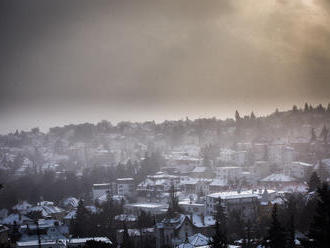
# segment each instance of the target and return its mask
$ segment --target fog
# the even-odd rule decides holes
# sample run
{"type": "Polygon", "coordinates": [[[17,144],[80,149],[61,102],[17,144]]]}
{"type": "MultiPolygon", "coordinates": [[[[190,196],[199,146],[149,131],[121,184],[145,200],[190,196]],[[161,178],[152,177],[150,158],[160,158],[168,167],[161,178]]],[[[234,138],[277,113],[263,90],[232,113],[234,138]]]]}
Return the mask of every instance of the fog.
{"type": "Polygon", "coordinates": [[[112,121],[127,120],[159,120],[206,116],[231,117],[236,109],[246,112],[253,110],[260,114],[266,114],[278,107],[288,108],[295,104],[301,104],[307,101],[314,103],[328,103],[330,87],[330,29],[329,2],[325,0],[259,0],[217,1],[208,0],[146,1],[44,1],[1,1],[0,12],[1,41],[0,78],[0,107],[1,121],[0,128],[2,132],[20,128],[29,128],[37,125],[44,128],[71,122],[98,121],[105,118],[112,121]]]}

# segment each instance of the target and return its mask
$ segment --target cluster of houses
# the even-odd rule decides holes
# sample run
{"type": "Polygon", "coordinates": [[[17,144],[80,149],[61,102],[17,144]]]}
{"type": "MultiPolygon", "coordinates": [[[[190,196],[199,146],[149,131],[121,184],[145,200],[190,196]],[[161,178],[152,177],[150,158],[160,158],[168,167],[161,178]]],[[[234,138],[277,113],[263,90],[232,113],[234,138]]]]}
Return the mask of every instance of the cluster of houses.
{"type": "MultiPolygon", "coordinates": [[[[9,233],[11,233],[11,236],[17,238],[16,247],[23,247],[27,248],[42,247],[48,248],[81,247],[89,240],[100,241],[107,243],[111,243],[111,241],[106,237],[74,238],[70,238],[69,228],[70,222],[75,216],[76,210],[78,206],[78,199],[72,197],[62,200],[61,206],[56,206],[54,202],[42,201],[34,205],[32,205],[25,201],[19,203],[12,207],[10,215],[7,210],[1,210],[0,227],[0,244],[4,245],[8,243],[9,233]]],[[[93,211],[94,206],[87,206],[93,211]]]]}
{"type": "MultiPolygon", "coordinates": [[[[90,202],[99,203],[107,201],[109,197],[123,204],[124,213],[115,217],[117,221],[127,223],[128,233],[136,243],[154,240],[157,248],[165,246],[185,248],[200,247],[206,248],[213,233],[215,223],[214,216],[218,199],[221,198],[225,211],[240,210],[244,219],[256,218],[257,209],[264,208],[266,212],[275,203],[281,203],[281,195],[286,192],[305,192],[307,187],[306,181],[314,170],[318,170],[322,164],[330,176],[330,159],[315,160],[316,152],[330,147],[317,144],[312,144],[309,140],[292,138],[254,143],[237,143],[235,147],[219,149],[214,157],[206,163],[201,153],[201,147],[197,144],[177,146],[173,149],[164,148],[163,153],[166,162],[159,172],[148,175],[141,181],[137,182],[132,178],[118,178],[114,181],[94,184],[91,190],[90,202]],[[173,218],[156,218],[165,214],[168,208],[170,190],[174,187],[183,213],[173,218]],[[142,211],[155,216],[155,225],[148,228],[136,229],[137,218],[142,211]]],[[[65,199],[57,206],[54,202],[42,201],[34,205],[27,202],[20,202],[9,210],[0,210],[0,244],[8,242],[8,233],[14,230],[20,234],[16,247],[38,247],[41,242],[41,247],[79,247],[91,239],[111,243],[107,237],[93,237],[81,239],[70,238],[69,225],[76,215],[79,200],[73,197],[65,199]]],[[[29,146],[15,147],[2,147],[0,153],[0,166],[3,170],[21,154],[36,154],[36,146],[44,161],[40,170],[57,169],[61,164],[70,160],[77,161],[86,166],[92,165],[115,165],[128,159],[139,160],[147,150],[146,146],[127,136],[116,134],[103,134],[98,138],[107,144],[92,146],[82,142],[69,143],[64,139],[58,139],[50,133],[48,147],[44,146],[45,136],[38,132],[25,134],[33,140],[29,146]]],[[[19,176],[24,174],[25,170],[33,167],[32,157],[24,156],[20,167],[13,172],[19,176]]],[[[122,243],[124,229],[117,229],[117,243],[122,243]]],[[[92,213],[97,211],[96,204],[87,207],[92,213]]],[[[19,138],[20,134],[13,134],[11,139],[19,138]]]]}

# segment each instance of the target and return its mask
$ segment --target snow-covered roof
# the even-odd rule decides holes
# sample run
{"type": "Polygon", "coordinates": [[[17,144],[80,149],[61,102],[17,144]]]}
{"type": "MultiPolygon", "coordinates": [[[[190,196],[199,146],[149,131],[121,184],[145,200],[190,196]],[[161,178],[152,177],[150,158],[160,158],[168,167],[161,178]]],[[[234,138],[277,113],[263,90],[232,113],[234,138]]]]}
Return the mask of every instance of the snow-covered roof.
{"type": "MultiPolygon", "coordinates": [[[[50,240],[41,240],[41,244],[44,246],[51,246],[53,245],[57,247],[66,247],[66,244],[83,244],[87,242],[92,240],[100,242],[104,242],[109,244],[113,244],[112,243],[107,237],[94,237],[92,238],[76,238],[70,239],[50,240]]],[[[29,247],[33,246],[37,247],[38,245],[38,240],[36,239],[37,240],[33,240],[21,242],[17,242],[17,247],[29,247]]]]}
{"type": "Polygon", "coordinates": [[[134,181],[134,179],[132,178],[118,178],[115,180],[120,181],[134,181]]]}
{"type": "Polygon", "coordinates": [[[41,205],[37,206],[34,206],[28,209],[27,211],[28,213],[35,212],[41,212],[41,213],[43,217],[47,217],[51,215],[51,214],[55,214],[64,212],[64,210],[63,209],[56,206],[50,205],[41,205]]]}
{"type": "Polygon", "coordinates": [[[70,220],[76,217],[76,210],[72,210],[74,211],[70,211],[63,219],[69,219],[70,220]]]}
{"type": "Polygon", "coordinates": [[[90,211],[90,212],[95,214],[96,212],[97,214],[97,210],[98,211],[96,207],[92,205],[88,206],[85,207],[85,208],[90,211]]]}
{"type": "Polygon", "coordinates": [[[308,167],[312,167],[313,165],[312,164],[299,161],[295,161],[291,163],[293,164],[291,165],[296,165],[308,167]]]}
{"type": "Polygon", "coordinates": [[[158,208],[165,208],[168,206],[163,204],[157,203],[152,203],[146,202],[144,203],[136,203],[126,204],[125,207],[143,208],[153,209],[158,208]]]}
{"type": "Polygon", "coordinates": [[[191,172],[194,173],[199,173],[206,172],[207,171],[207,167],[195,167],[193,171],[191,172]]]}
{"type": "Polygon", "coordinates": [[[185,243],[187,242],[183,243],[177,246],[177,248],[195,248],[195,246],[189,243],[185,243]]]}
{"type": "Polygon", "coordinates": [[[188,217],[191,221],[196,227],[205,227],[215,225],[215,220],[213,216],[202,216],[194,214],[193,214],[191,220],[191,215],[187,215],[188,217]]]}
{"type": "Polygon", "coordinates": [[[210,184],[210,186],[226,186],[228,185],[226,180],[220,179],[214,179],[210,184]]]}
{"type": "Polygon", "coordinates": [[[256,194],[251,191],[244,191],[240,192],[234,191],[231,191],[227,192],[219,192],[207,195],[209,196],[207,197],[216,198],[220,198],[224,200],[229,199],[249,198],[253,198],[258,197],[257,194],[256,194]]]}
{"type": "Polygon", "coordinates": [[[13,210],[22,211],[24,211],[30,208],[31,206],[32,208],[32,205],[26,201],[22,201],[24,202],[19,203],[12,207],[13,210]]]}
{"type": "Polygon", "coordinates": [[[63,204],[65,206],[70,206],[75,208],[78,207],[79,200],[77,198],[73,197],[69,197],[69,198],[64,199],[63,204]]]}
{"type": "Polygon", "coordinates": [[[200,233],[198,233],[192,236],[188,237],[189,243],[193,245],[195,247],[203,246],[204,245],[208,245],[210,239],[206,236],[200,233]]]}
{"type": "Polygon", "coordinates": [[[120,215],[116,215],[115,218],[115,220],[120,221],[124,221],[133,222],[137,220],[137,216],[133,215],[121,214],[120,215]]]}
{"type": "Polygon", "coordinates": [[[92,238],[75,238],[67,240],[70,241],[67,243],[72,244],[77,244],[86,243],[88,241],[93,241],[102,242],[110,244],[112,244],[112,242],[106,237],[96,237],[92,238]]]}
{"type": "MultiPolygon", "coordinates": [[[[33,240],[29,241],[24,241],[22,242],[20,241],[16,243],[16,247],[37,247],[39,243],[38,244],[38,240],[33,240]]],[[[65,244],[61,241],[52,240],[44,241],[42,239],[41,244],[41,245],[45,246],[58,245],[57,247],[65,247],[65,244]],[[61,244],[64,246],[59,246],[61,244]]]]}
{"type": "Polygon", "coordinates": [[[294,182],[295,180],[295,179],[289,176],[283,174],[279,174],[273,173],[275,174],[272,174],[260,180],[260,181],[265,182],[294,182]]]}
{"type": "Polygon", "coordinates": [[[16,214],[12,214],[8,216],[1,221],[2,224],[13,225],[15,221],[17,224],[21,224],[25,221],[31,221],[31,222],[33,221],[29,218],[23,215],[16,214]]]}

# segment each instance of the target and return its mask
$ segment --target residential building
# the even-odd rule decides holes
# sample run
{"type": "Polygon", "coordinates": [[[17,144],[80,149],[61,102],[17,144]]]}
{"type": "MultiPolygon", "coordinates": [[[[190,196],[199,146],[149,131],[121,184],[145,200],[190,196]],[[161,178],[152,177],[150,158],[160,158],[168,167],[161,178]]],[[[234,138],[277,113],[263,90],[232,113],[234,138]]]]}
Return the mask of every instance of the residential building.
{"type": "Polygon", "coordinates": [[[256,215],[256,210],[258,203],[258,195],[250,191],[237,192],[236,190],[231,192],[224,192],[214,193],[206,196],[205,207],[206,211],[206,215],[214,215],[217,210],[217,205],[219,201],[219,198],[221,198],[222,203],[225,208],[225,211],[228,213],[234,210],[240,210],[244,219],[253,219],[256,215]]]}
{"type": "Polygon", "coordinates": [[[129,197],[133,197],[135,194],[135,186],[134,179],[132,178],[118,178],[116,181],[117,185],[117,189],[118,195],[123,196],[129,197]]]}

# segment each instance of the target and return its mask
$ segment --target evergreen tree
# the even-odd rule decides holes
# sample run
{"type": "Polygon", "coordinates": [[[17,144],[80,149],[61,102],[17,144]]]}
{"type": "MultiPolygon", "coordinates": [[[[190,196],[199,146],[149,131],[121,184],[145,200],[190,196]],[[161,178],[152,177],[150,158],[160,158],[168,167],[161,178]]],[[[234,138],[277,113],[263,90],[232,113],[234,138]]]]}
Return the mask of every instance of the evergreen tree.
{"type": "Polygon", "coordinates": [[[293,105],[292,112],[296,113],[297,111],[298,113],[298,109],[296,105],[293,105]]]}
{"type": "Polygon", "coordinates": [[[328,142],[327,141],[327,139],[329,131],[325,125],[324,125],[319,136],[319,138],[323,140],[324,143],[328,142]]]}
{"type": "Polygon", "coordinates": [[[307,101],[304,106],[304,112],[309,112],[309,107],[307,101]]]}
{"type": "Polygon", "coordinates": [[[315,171],[314,171],[311,176],[308,184],[310,193],[311,191],[315,191],[321,184],[320,178],[319,177],[315,171]]]}
{"type": "Polygon", "coordinates": [[[19,226],[16,222],[15,220],[12,227],[12,230],[9,236],[10,238],[11,243],[16,244],[16,242],[20,239],[21,235],[21,233],[19,231],[19,226]]]}
{"type": "Polygon", "coordinates": [[[295,221],[294,214],[291,214],[290,220],[288,225],[288,229],[287,236],[288,237],[287,242],[287,248],[294,248],[295,246],[295,221]]]}
{"type": "Polygon", "coordinates": [[[269,230],[269,234],[270,246],[272,248],[281,248],[285,247],[286,243],[285,233],[278,219],[278,210],[277,205],[276,203],[273,207],[272,214],[272,221],[271,226],[269,230]]]}
{"type": "Polygon", "coordinates": [[[124,223],[123,233],[122,242],[120,246],[122,248],[134,248],[134,245],[128,232],[127,226],[124,223]]]}
{"type": "Polygon", "coordinates": [[[209,243],[210,247],[211,248],[227,248],[228,246],[227,237],[226,239],[226,234],[225,234],[223,229],[218,221],[216,221],[215,233],[212,237],[209,243]]]}
{"type": "Polygon", "coordinates": [[[180,206],[179,205],[179,201],[177,195],[176,197],[176,192],[174,184],[172,184],[170,190],[170,194],[169,205],[167,213],[168,217],[171,218],[175,217],[177,214],[182,212],[182,210],[180,206]]]}
{"type": "Polygon", "coordinates": [[[236,110],[235,114],[235,118],[236,122],[239,122],[241,119],[239,112],[236,110]]]}
{"type": "Polygon", "coordinates": [[[256,118],[255,114],[253,113],[255,112],[251,112],[250,118],[251,120],[255,120],[256,118]]]}
{"type": "Polygon", "coordinates": [[[314,111],[314,109],[312,105],[310,103],[309,107],[309,111],[312,112],[314,111]]]}
{"type": "Polygon", "coordinates": [[[327,167],[324,162],[323,163],[321,159],[319,162],[319,166],[317,172],[318,175],[320,175],[320,181],[326,181],[328,179],[329,175],[329,173],[327,167]]]}
{"type": "Polygon", "coordinates": [[[311,140],[309,141],[314,142],[315,142],[317,138],[316,137],[315,130],[313,127],[311,130],[311,140]]]}
{"type": "Polygon", "coordinates": [[[329,236],[330,230],[330,194],[329,185],[325,182],[317,191],[318,196],[316,209],[314,215],[314,216],[309,232],[309,236],[313,241],[313,247],[324,248],[329,247],[330,241],[330,234],[329,236]]]}
{"type": "Polygon", "coordinates": [[[73,235],[76,237],[84,237],[89,236],[88,229],[90,227],[89,224],[90,214],[89,212],[84,205],[84,203],[81,199],[78,204],[78,206],[76,214],[76,218],[73,223],[73,229],[72,227],[73,233],[73,235]]]}
{"type": "Polygon", "coordinates": [[[210,242],[211,248],[224,248],[228,246],[227,233],[227,219],[221,198],[219,198],[218,201],[216,208],[216,212],[214,216],[214,217],[216,221],[216,227],[215,233],[210,242]]]}

